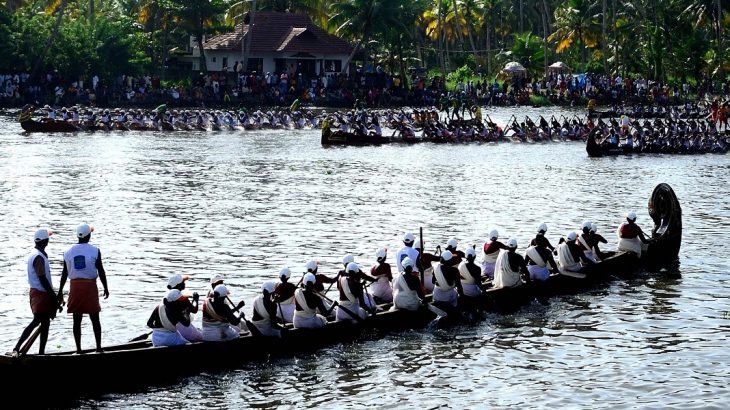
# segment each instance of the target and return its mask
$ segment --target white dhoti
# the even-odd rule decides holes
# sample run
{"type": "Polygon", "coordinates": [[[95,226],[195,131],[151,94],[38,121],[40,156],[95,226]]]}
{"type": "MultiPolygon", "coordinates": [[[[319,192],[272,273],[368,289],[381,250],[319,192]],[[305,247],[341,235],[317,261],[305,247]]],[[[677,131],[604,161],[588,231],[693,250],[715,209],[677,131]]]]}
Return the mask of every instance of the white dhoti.
{"type": "Polygon", "coordinates": [[[231,325],[227,323],[222,323],[208,324],[204,323],[202,328],[203,340],[206,341],[221,341],[230,340],[238,338],[241,330],[239,327],[231,325]]]}
{"type": "Polygon", "coordinates": [[[628,239],[630,238],[619,238],[618,243],[618,250],[621,251],[632,252],[641,257],[644,252],[648,249],[648,244],[643,243],[639,237],[628,239]]]}
{"type": "Polygon", "coordinates": [[[191,342],[198,342],[203,340],[202,332],[196,326],[191,323],[187,326],[185,326],[181,323],[178,322],[176,325],[176,328],[180,335],[188,341],[191,342]]]}
{"type": "Polygon", "coordinates": [[[293,320],[294,328],[319,328],[323,327],[327,324],[327,320],[324,316],[317,314],[313,316],[309,317],[303,317],[305,316],[295,314],[293,320]]]}
{"type": "Polygon", "coordinates": [[[271,337],[281,337],[281,331],[277,329],[274,329],[270,322],[264,323],[254,323],[255,328],[264,336],[271,337]]]}
{"type": "Polygon", "coordinates": [[[481,290],[477,284],[468,284],[462,283],[462,286],[464,293],[465,296],[474,297],[481,295],[481,290]]]}
{"type": "Polygon", "coordinates": [[[379,299],[384,303],[388,303],[392,302],[393,298],[392,288],[390,283],[385,276],[380,276],[377,281],[370,286],[371,293],[373,297],[379,299]]]}
{"type": "MultiPolygon", "coordinates": [[[[424,288],[426,292],[427,293],[432,292],[434,288],[433,279],[433,268],[429,267],[430,268],[425,269],[423,279],[424,277],[423,284],[424,288]]],[[[420,278],[420,273],[419,276],[420,278]]]]}
{"type": "Polygon", "coordinates": [[[432,298],[433,302],[439,302],[446,303],[452,306],[456,307],[458,302],[458,293],[456,289],[452,288],[448,290],[443,290],[437,287],[433,291],[432,298]]]}
{"type": "Polygon", "coordinates": [[[482,265],[482,276],[486,278],[493,279],[494,279],[495,266],[495,262],[483,262],[482,265]]]}
{"type": "Polygon", "coordinates": [[[286,304],[277,304],[277,316],[281,319],[286,323],[292,323],[295,310],[295,303],[288,303],[286,304]]]}
{"type": "Polygon", "coordinates": [[[153,346],[157,347],[162,346],[172,346],[183,345],[189,342],[177,331],[173,332],[165,329],[153,329],[152,334],[152,342],[153,346]]]}
{"type": "Polygon", "coordinates": [[[355,315],[363,319],[367,318],[367,312],[359,305],[348,302],[340,301],[339,305],[336,309],[336,321],[358,321],[349,313],[350,311],[355,315]],[[349,312],[346,312],[344,309],[347,309],[349,312]]]}
{"type": "Polygon", "coordinates": [[[595,263],[597,263],[601,261],[597,256],[592,250],[588,250],[584,251],[584,254],[587,259],[594,262],[595,263]]]}
{"type": "Polygon", "coordinates": [[[536,265],[527,265],[528,271],[532,280],[541,281],[547,281],[550,275],[549,268],[536,265]]]}

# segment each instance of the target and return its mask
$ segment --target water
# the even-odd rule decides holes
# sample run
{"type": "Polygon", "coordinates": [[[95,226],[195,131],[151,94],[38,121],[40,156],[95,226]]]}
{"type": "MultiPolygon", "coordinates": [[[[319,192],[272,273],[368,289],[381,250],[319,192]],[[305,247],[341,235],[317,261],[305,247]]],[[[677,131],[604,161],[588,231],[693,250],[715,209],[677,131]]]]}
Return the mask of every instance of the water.
{"type": "MultiPolygon", "coordinates": [[[[166,278],[175,273],[192,275],[188,289],[203,292],[212,273],[224,274],[236,299],[252,301],[262,281],[275,278],[281,266],[290,266],[297,276],[311,257],[321,260],[323,273],[335,274],[343,254],[353,253],[360,264],[370,266],[377,247],[388,246],[392,258],[403,232],[423,227],[428,249],[454,236],[462,247],[482,243],[492,226],[498,228],[502,238],[517,237],[522,251],[539,223],[547,221],[552,242],[586,220],[597,222],[600,230],[615,246],[613,231],[626,211],[637,211],[639,224],[650,229],[646,200],[656,184],[667,181],[674,189],[684,209],[684,232],[679,279],[647,274],[585,294],[553,299],[549,308],[534,304],[511,316],[491,316],[480,325],[444,330],[409,331],[335,346],[324,350],[245,366],[234,372],[202,375],[144,392],[83,399],[71,405],[102,407],[170,408],[170,403],[210,407],[301,408],[306,407],[353,408],[381,406],[387,408],[488,407],[723,408],[728,401],[730,308],[728,264],[721,247],[728,237],[730,164],[729,156],[652,156],[588,159],[582,143],[390,146],[366,148],[321,148],[318,132],[132,133],[24,136],[12,116],[0,116],[0,350],[9,351],[30,319],[24,259],[32,247],[31,236],[39,225],[56,230],[48,249],[57,287],[62,252],[73,243],[73,228],[84,221],[97,227],[91,242],[100,246],[109,278],[110,298],[102,302],[103,344],[121,343],[147,331],[145,321],[165,290],[166,278]]],[[[70,318],[64,312],[53,322],[48,350],[73,349],[70,318]]],[[[504,124],[511,115],[536,115],[533,109],[488,111],[495,121],[504,124]]],[[[90,323],[84,320],[83,346],[94,345],[90,323]]]]}

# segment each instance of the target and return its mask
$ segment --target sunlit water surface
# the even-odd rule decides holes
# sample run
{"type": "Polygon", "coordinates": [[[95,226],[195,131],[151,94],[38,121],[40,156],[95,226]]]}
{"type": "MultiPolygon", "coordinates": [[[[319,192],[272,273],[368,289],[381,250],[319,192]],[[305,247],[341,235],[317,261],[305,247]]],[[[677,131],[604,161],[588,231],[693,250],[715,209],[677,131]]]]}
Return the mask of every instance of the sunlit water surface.
{"type": "MultiPolygon", "coordinates": [[[[73,243],[73,228],[86,221],[98,228],[91,242],[100,246],[108,273],[111,298],[102,302],[103,344],[121,343],[146,331],[145,324],[151,310],[164,294],[167,277],[175,273],[190,274],[189,289],[203,292],[212,273],[224,274],[235,298],[252,301],[262,281],[275,278],[279,268],[289,265],[298,276],[309,258],[320,259],[324,273],[334,274],[344,253],[353,253],[361,265],[370,266],[377,247],[386,246],[394,253],[404,231],[423,229],[429,248],[454,236],[463,246],[482,243],[491,226],[499,229],[502,238],[515,237],[523,250],[539,222],[548,222],[552,241],[590,219],[615,245],[614,231],[625,212],[635,209],[644,228],[652,226],[645,207],[654,185],[665,181],[673,187],[684,208],[684,232],[679,279],[647,274],[581,295],[553,299],[550,306],[531,305],[513,316],[491,316],[479,325],[445,330],[423,330],[373,337],[311,353],[243,366],[237,371],[187,378],[171,386],[153,387],[143,392],[82,399],[71,405],[146,408],[194,407],[309,407],[460,408],[469,407],[668,408],[728,407],[730,306],[727,256],[730,156],[646,156],[588,159],[582,143],[388,146],[359,148],[322,148],[316,131],[209,133],[105,133],[66,135],[23,135],[13,115],[0,116],[0,350],[9,351],[30,318],[24,260],[32,247],[32,234],[39,225],[55,229],[49,248],[56,287],[61,269],[61,253],[73,243]]],[[[71,320],[64,312],[53,322],[48,350],[72,349],[71,320]]],[[[513,115],[538,114],[533,108],[486,111],[502,125],[513,115]]],[[[87,319],[84,324],[83,346],[91,347],[94,339],[87,319]]]]}

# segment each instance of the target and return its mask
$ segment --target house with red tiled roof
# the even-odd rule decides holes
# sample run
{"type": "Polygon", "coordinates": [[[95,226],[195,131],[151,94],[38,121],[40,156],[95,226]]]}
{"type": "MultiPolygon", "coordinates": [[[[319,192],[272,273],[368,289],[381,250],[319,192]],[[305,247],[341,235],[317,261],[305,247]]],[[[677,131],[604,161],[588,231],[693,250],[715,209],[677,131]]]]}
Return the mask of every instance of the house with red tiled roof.
{"type": "MultiPolygon", "coordinates": [[[[280,12],[258,12],[253,16],[254,24],[250,25],[251,15],[245,15],[243,24],[237,25],[232,32],[217,35],[203,41],[208,71],[232,71],[235,64],[243,61],[243,47],[250,45],[247,71],[281,73],[285,72],[312,75],[341,72],[342,68],[353,49],[352,45],[344,40],[327,32],[314,24],[308,15],[280,12]]],[[[190,58],[193,70],[199,70],[199,51],[196,42],[191,42],[192,48],[190,58]]]]}

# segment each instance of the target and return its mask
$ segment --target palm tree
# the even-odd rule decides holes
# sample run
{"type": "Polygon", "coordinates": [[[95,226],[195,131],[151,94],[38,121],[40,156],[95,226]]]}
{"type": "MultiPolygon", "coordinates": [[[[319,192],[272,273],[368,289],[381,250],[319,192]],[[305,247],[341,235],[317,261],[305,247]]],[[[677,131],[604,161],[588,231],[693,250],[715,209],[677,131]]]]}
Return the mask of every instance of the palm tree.
{"type": "Polygon", "coordinates": [[[694,28],[710,26],[713,32],[716,51],[717,71],[719,78],[724,79],[724,60],[723,53],[724,49],[723,44],[722,25],[724,13],[723,1],[719,0],[693,0],[683,12],[691,17],[694,21],[694,28]]]}
{"type": "Polygon", "coordinates": [[[597,24],[591,10],[592,4],[587,0],[566,0],[555,11],[555,30],[549,37],[549,41],[557,41],[556,53],[561,53],[569,49],[575,44],[580,43],[581,49],[581,60],[584,65],[587,59],[586,56],[587,48],[595,48],[598,44],[597,24]]]}
{"type": "Polygon", "coordinates": [[[226,9],[225,4],[222,0],[172,0],[174,15],[174,20],[178,25],[196,38],[200,53],[200,70],[206,73],[207,69],[204,46],[204,36],[209,33],[219,28],[222,24],[221,20],[226,9]]]}

